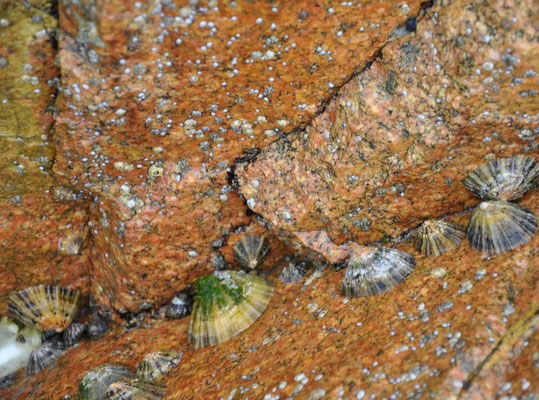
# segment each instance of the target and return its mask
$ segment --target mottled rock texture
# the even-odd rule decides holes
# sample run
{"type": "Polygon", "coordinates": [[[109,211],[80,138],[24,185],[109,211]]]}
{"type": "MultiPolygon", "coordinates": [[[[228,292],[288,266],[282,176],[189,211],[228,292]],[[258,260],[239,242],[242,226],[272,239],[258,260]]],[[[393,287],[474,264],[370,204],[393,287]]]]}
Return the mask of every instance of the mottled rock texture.
{"type": "MultiPolygon", "coordinates": [[[[172,347],[183,352],[181,363],[164,381],[167,386],[167,399],[263,398],[267,395],[305,399],[323,391],[327,399],[367,397],[385,398],[488,399],[515,396],[522,399],[535,399],[539,394],[537,356],[538,324],[537,313],[539,301],[537,265],[539,241],[537,234],[531,242],[508,253],[489,258],[463,244],[456,250],[433,259],[417,255],[418,265],[408,279],[391,291],[380,295],[344,301],[339,292],[344,271],[326,270],[325,275],[307,286],[301,284],[284,286],[276,273],[270,277],[276,284],[275,294],[267,309],[253,326],[221,345],[195,351],[186,344],[189,319],[169,321],[147,319],[141,328],[128,331],[115,327],[97,342],[83,342],[58,359],[55,368],[19,382],[9,390],[0,391],[0,396],[17,399],[56,398],[75,393],[81,378],[90,368],[112,360],[134,368],[146,352],[172,347]]],[[[539,212],[536,192],[524,199],[523,204],[539,212]]],[[[399,249],[414,252],[411,240],[400,244],[399,249]]],[[[465,224],[469,214],[451,220],[465,224]]]]}
{"type": "Polygon", "coordinates": [[[225,238],[238,227],[250,223],[249,210],[230,183],[236,158],[246,159],[253,148],[266,146],[279,136],[305,126],[330,96],[356,72],[361,70],[387,40],[392,30],[419,12],[420,2],[397,3],[377,0],[363,3],[298,1],[278,3],[241,1],[237,2],[200,1],[195,7],[186,1],[154,2],[107,1],[65,2],[60,3],[59,57],[62,68],[62,89],[57,102],[58,115],[55,136],[56,159],[54,171],[62,183],[90,192],[95,198],[90,210],[92,249],[92,293],[100,304],[122,311],[136,311],[149,305],[160,305],[196,278],[213,270],[211,262],[217,251],[210,244],[225,238]]]}
{"type": "Polygon", "coordinates": [[[53,112],[57,85],[60,72],[54,61],[57,20],[51,13],[52,3],[47,1],[20,2],[8,0],[0,3],[0,147],[2,151],[0,162],[0,309],[4,309],[9,295],[14,291],[33,285],[44,283],[60,284],[77,287],[87,294],[89,262],[86,246],[87,228],[87,203],[83,197],[66,188],[58,186],[50,172],[55,154],[51,138],[54,122],[53,112]]]}
{"type": "Polygon", "coordinates": [[[378,57],[368,69],[351,80],[305,130],[283,138],[262,150],[254,162],[246,163],[237,169],[241,192],[252,210],[264,217],[281,237],[299,252],[308,255],[313,251],[332,263],[341,259],[315,239],[322,235],[336,243],[351,241],[366,243],[395,237],[428,219],[461,211],[478,203],[460,182],[466,175],[480,164],[497,157],[508,157],[518,154],[537,155],[536,135],[539,131],[537,86],[537,25],[532,21],[539,10],[538,2],[524,1],[505,8],[503,1],[477,2],[456,1],[436,3],[418,23],[416,33],[399,38],[385,46],[378,57]]]}
{"type": "MultiPolygon", "coordinates": [[[[537,124],[537,29],[533,22],[538,6],[533,2],[438,2],[421,13],[419,2],[286,2],[183,2],[67,1],[60,2],[59,57],[62,81],[56,102],[54,84],[44,85],[41,76],[57,77],[54,43],[26,27],[36,12],[48,21],[47,3],[11,1],[0,5],[16,16],[6,18],[19,29],[0,26],[0,34],[29,34],[22,52],[39,71],[37,93],[18,85],[0,94],[2,121],[12,119],[19,108],[35,133],[21,141],[12,121],[1,128],[0,143],[17,147],[0,168],[3,183],[0,214],[1,261],[0,307],[13,289],[44,281],[85,287],[89,259],[92,291],[99,305],[125,312],[160,306],[196,277],[232,260],[232,248],[243,233],[268,235],[274,251],[262,266],[269,271],[289,250],[339,264],[348,257],[347,242],[391,241],[428,218],[455,213],[478,203],[460,184],[467,172],[488,159],[516,154],[536,155],[537,124]],[[31,165],[19,179],[17,159],[31,165]],[[49,161],[41,163],[29,150],[38,149],[49,161]],[[78,256],[60,254],[76,247],[82,237],[78,256]],[[10,101],[20,101],[15,111],[6,111],[10,101]],[[55,116],[54,145],[48,140],[55,116]],[[33,51],[46,54],[36,62],[33,51]]],[[[18,380],[11,388],[0,391],[0,399],[48,399],[74,395],[84,373],[105,362],[119,362],[134,367],[147,352],[171,347],[183,352],[181,364],[165,379],[167,399],[248,398],[395,398],[488,399],[509,397],[538,398],[538,234],[531,242],[508,253],[489,257],[471,249],[467,243],[435,259],[416,254],[410,239],[393,241],[419,259],[415,271],[400,286],[380,295],[346,301],[340,295],[343,272],[329,268],[314,282],[283,286],[278,269],[268,276],[276,283],[275,296],[256,324],[220,346],[195,351],[186,344],[189,319],[165,320],[163,309],[123,315],[133,330],[109,322],[109,331],[97,341],[83,340],[39,374],[18,380]]],[[[538,189],[518,201],[539,214],[538,189]]],[[[465,225],[470,213],[451,217],[451,221],[465,225]]]]}

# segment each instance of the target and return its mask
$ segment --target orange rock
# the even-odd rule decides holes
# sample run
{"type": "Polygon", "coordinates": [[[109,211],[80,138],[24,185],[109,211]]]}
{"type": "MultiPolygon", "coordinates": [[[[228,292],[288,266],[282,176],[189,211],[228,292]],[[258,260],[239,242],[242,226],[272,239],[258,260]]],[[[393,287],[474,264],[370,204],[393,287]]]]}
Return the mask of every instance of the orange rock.
{"type": "MultiPolygon", "coordinates": [[[[251,151],[266,146],[279,136],[304,126],[340,86],[365,65],[386,41],[393,28],[419,12],[420,1],[412,0],[405,5],[378,0],[362,6],[339,2],[317,4],[304,0],[279,4],[252,2],[228,2],[186,6],[183,2],[149,3],[97,1],[96,8],[81,8],[74,4],[60,6],[59,56],[62,67],[62,92],[57,100],[58,115],[55,135],[56,157],[54,172],[64,184],[88,191],[97,198],[90,211],[93,273],[92,292],[99,304],[125,312],[160,305],[199,276],[212,271],[213,250],[211,244],[251,221],[247,208],[229,181],[233,175],[236,158],[248,159],[251,151]]],[[[266,262],[275,264],[280,260],[270,258],[266,262]]]]}
{"type": "Polygon", "coordinates": [[[304,235],[314,231],[325,231],[331,240],[338,244],[348,241],[367,243],[397,236],[426,220],[461,211],[478,203],[461,182],[470,170],[491,159],[519,154],[532,155],[537,146],[533,132],[538,127],[534,64],[533,56],[539,49],[529,30],[531,10],[537,10],[537,5],[531,1],[512,9],[501,19],[496,5],[478,4],[471,8],[464,7],[469,2],[455,2],[450,5],[438,5],[428,10],[418,25],[416,33],[404,36],[386,45],[370,67],[342,87],[338,95],[305,130],[288,136],[263,149],[254,162],[246,162],[237,168],[241,192],[250,208],[268,220],[276,233],[303,249],[303,255],[312,250],[334,263],[330,252],[305,243],[304,235]],[[487,25],[500,34],[491,37],[487,25]],[[507,20],[517,21],[506,25],[507,20]]]}

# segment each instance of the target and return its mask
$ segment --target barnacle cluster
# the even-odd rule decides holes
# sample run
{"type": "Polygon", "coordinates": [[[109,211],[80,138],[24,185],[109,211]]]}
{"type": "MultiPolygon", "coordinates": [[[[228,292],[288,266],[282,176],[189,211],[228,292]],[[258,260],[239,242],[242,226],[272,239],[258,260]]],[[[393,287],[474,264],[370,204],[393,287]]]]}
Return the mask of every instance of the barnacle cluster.
{"type": "Polygon", "coordinates": [[[531,158],[520,155],[515,157],[495,160],[480,166],[469,174],[464,181],[465,186],[475,195],[484,200],[474,210],[467,228],[467,236],[471,247],[480,251],[491,254],[501,254],[529,242],[537,230],[538,218],[532,211],[523,206],[509,202],[521,198],[528,191],[536,187],[539,176],[539,165],[531,158]]]}

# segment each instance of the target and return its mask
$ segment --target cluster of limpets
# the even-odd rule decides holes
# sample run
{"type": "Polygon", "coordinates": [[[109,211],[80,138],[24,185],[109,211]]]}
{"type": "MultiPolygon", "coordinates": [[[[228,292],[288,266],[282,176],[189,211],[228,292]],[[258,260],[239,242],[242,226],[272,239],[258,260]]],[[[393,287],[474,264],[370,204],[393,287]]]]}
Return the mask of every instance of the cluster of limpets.
{"type": "MultiPolygon", "coordinates": [[[[531,157],[517,156],[483,164],[469,174],[464,183],[470,192],[483,200],[473,211],[467,228],[441,219],[427,220],[418,228],[413,247],[426,256],[439,256],[459,246],[466,236],[471,247],[489,254],[501,254],[529,242],[537,230],[538,217],[530,210],[513,202],[538,185],[539,166],[531,157]]],[[[192,314],[187,337],[189,342],[195,349],[219,344],[235,336],[252,325],[266,309],[273,295],[274,284],[256,271],[271,249],[264,236],[245,235],[234,245],[234,260],[242,270],[220,270],[197,279],[193,285],[195,297],[188,290],[176,293],[165,309],[166,318],[182,318],[192,314]]],[[[15,355],[15,359],[0,360],[0,378],[7,376],[26,364],[28,374],[36,373],[60,355],[65,348],[79,341],[86,327],[72,322],[80,297],[78,292],[54,286],[41,285],[18,292],[9,298],[9,311],[12,317],[27,327],[22,329],[9,319],[0,320],[0,355],[4,352],[15,355]],[[54,341],[42,342],[40,330],[61,333],[63,346],[54,341]]],[[[105,399],[160,399],[164,393],[164,386],[156,382],[179,364],[182,354],[173,350],[162,350],[147,354],[139,363],[135,373],[125,366],[113,364],[102,365],[88,372],[81,381],[77,395],[78,400],[105,399]]],[[[350,255],[342,284],[342,295],[348,298],[376,295],[394,287],[405,279],[415,268],[416,261],[413,255],[393,248],[380,246],[361,246],[351,242],[348,247],[350,255]]],[[[308,262],[292,260],[281,271],[280,278],[286,284],[299,283],[310,269],[308,262]]]]}
{"type": "Polygon", "coordinates": [[[78,291],[51,285],[38,285],[18,292],[10,296],[8,300],[8,311],[11,318],[4,317],[0,324],[0,387],[8,384],[11,377],[19,368],[26,367],[26,375],[32,375],[39,372],[61,355],[66,348],[74,345],[80,340],[85,329],[84,325],[72,322],[78,308],[80,295],[78,291]]]}
{"type": "MultiPolygon", "coordinates": [[[[489,254],[501,254],[529,242],[537,230],[538,217],[526,207],[510,202],[521,198],[527,192],[537,186],[539,175],[539,166],[534,159],[520,155],[515,157],[495,160],[479,166],[464,179],[464,184],[469,191],[484,201],[474,209],[467,228],[441,219],[426,220],[418,229],[414,244],[416,250],[427,256],[439,256],[459,246],[463,239],[467,237],[471,247],[489,254]]],[[[342,290],[343,295],[349,298],[373,295],[389,290],[407,277],[415,269],[416,261],[412,255],[395,249],[384,247],[366,247],[356,246],[351,253],[343,281],[342,290]]]]}
{"type": "Polygon", "coordinates": [[[136,367],[136,374],[126,366],[117,364],[107,364],[101,365],[91,370],[83,377],[76,395],[76,400],[130,400],[134,399],[155,400],[161,399],[164,393],[164,386],[159,382],[160,378],[167,374],[179,364],[182,354],[174,350],[167,349],[146,354],[136,367]]]}

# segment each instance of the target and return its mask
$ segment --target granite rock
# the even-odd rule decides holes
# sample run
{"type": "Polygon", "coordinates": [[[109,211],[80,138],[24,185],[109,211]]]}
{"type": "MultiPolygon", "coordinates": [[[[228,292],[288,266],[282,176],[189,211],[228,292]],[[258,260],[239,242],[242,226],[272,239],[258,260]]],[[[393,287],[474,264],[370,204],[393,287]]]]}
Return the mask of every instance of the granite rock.
{"type": "Polygon", "coordinates": [[[83,293],[88,293],[89,251],[87,247],[88,202],[80,193],[58,185],[51,173],[55,152],[51,139],[54,123],[54,105],[60,71],[54,60],[56,52],[55,39],[57,20],[51,13],[52,2],[46,1],[21,2],[8,0],[0,3],[0,147],[2,151],[0,162],[0,309],[4,310],[9,295],[28,286],[43,284],[58,284],[81,289],[83,293]]]}
{"type": "MultiPolygon", "coordinates": [[[[488,257],[474,250],[465,242],[455,250],[435,258],[415,254],[419,263],[407,280],[388,292],[375,296],[346,300],[339,295],[344,271],[326,270],[323,276],[307,285],[305,278],[300,284],[284,285],[278,277],[279,270],[269,277],[276,283],[275,294],[267,309],[251,327],[225,343],[205,349],[195,350],[187,345],[188,318],[178,320],[146,319],[140,328],[127,331],[114,324],[101,340],[80,343],[58,359],[56,367],[18,382],[11,388],[0,392],[0,396],[16,399],[61,397],[74,394],[82,377],[89,369],[106,362],[118,362],[134,368],[146,353],[166,347],[183,352],[182,362],[165,379],[166,399],[239,398],[307,398],[323,391],[327,398],[368,398],[372,395],[382,398],[402,398],[489,399],[513,395],[531,399],[537,397],[538,280],[535,265],[538,258],[539,238],[537,234],[530,243],[502,255],[488,257]]],[[[523,204],[538,213],[537,191],[523,200],[523,204]]],[[[412,239],[398,245],[400,250],[414,253],[412,239]]],[[[450,219],[456,223],[466,224],[469,213],[450,219]]]]}
{"type": "Polygon", "coordinates": [[[401,4],[376,0],[365,4],[330,1],[315,4],[307,0],[282,3],[200,1],[192,4],[185,1],[137,2],[91,0],[84,2],[64,2],[60,4],[59,58],[62,69],[62,90],[56,102],[58,112],[54,139],[56,151],[54,171],[61,183],[89,192],[95,199],[90,208],[92,247],[92,293],[100,305],[124,312],[138,311],[142,305],[160,305],[199,276],[212,271],[213,250],[210,244],[251,221],[252,215],[231,183],[237,159],[248,159],[251,152],[272,142],[279,136],[305,126],[338,88],[365,65],[388,39],[392,30],[420,12],[420,2],[416,0],[401,4]]]}
{"type": "Polygon", "coordinates": [[[425,220],[460,212],[478,203],[460,181],[480,164],[498,157],[508,157],[518,154],[533,156],[537,150],[536,136],[539,129],[535,54],[538,50],[537,29],[532,20],[538,9],[537,2],[525,1],[500,13],[503,1],[480,2],[436,2],[418,22],[415,32],[397,38],[383,47],[379,56],[368,68],[342,87],[338,94],[305,130],[291,134],[262,149],[255,159],[241,165],[236,170],[241,192],[250,208],[268,221],[273,230],[297,252],[309,256],[318,256],[332,263],[340,261],[343,255],[331,254],[331,243],[388,241],[415,227],[425,220]]]}

